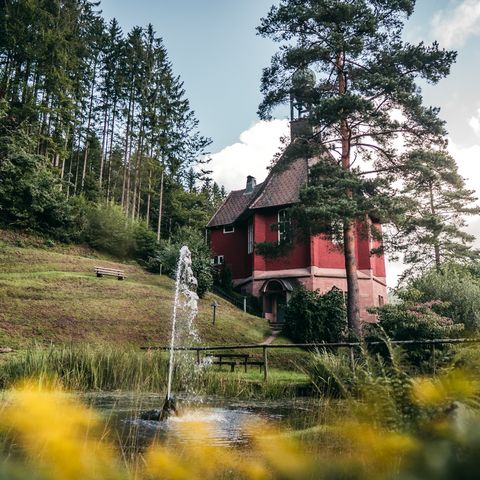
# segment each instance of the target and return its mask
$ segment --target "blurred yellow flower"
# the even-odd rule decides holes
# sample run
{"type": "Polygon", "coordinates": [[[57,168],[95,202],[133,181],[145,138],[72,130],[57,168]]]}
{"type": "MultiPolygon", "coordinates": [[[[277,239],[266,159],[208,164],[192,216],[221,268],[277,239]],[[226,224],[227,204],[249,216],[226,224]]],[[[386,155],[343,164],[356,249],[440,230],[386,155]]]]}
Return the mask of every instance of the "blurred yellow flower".
{"type": "Polygon", "coordinates": [[[105,479],[124,478],[115,458],[113,448],[105,442],[100,441],[100,421],[93,411],[85,407],[65,392],[59,390],[57,386],[45,387],[33,382],[27,382],[9,391],[6,398],[6,402],[0,412],[0,429],[14,437],[21,446],[24,454],[38,466],[45,477],[53,480],[86,479],[100,478],[105,479]]]}
{"type": "Polygon", "coordinates": [[[151,478],[178,480],[201,480],[223,478],[222,474],[237,474],[232,478],[245,478],[251,480],[262,480],[268,478],[267,468],[253,457],[249,458],[230,448],[209,444],[209,438],[212,438],[209,425],[199,421],[184,421],[178,423],[178,428],[183,431],[183,436],[188,435],[189,440],[181,449],[156,445],[152,446],[147,452],[145,456],[146,471],[151,478]]]}
{"type": "Polygon", "coordinates": [[[431,406],[437,406],[453,400],[460,401],[464,401],[473,398],[479,391],[479,386],[477,381],[471,378],[464,373],[457,370],[441,377],[433,379],[421,378],[415,379],[413,383],[412,392],[413,400],[420,405],[431,406]]]}

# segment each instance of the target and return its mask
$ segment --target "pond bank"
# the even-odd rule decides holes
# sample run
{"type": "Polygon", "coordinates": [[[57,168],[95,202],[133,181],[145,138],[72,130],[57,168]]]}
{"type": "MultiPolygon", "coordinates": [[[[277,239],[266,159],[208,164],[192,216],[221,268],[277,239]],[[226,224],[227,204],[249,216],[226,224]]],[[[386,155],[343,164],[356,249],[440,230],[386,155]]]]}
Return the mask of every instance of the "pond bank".
{"type": "MultiPolygon", "coordinates": [[[[56,380],[67,389],[73,391],[116,391],[157,392],[164,395],[166,386],[167,364],[167,357],[164,352],[152,351],[141,351],[134,347],[120,348],[110,345],[98,346],[86,345],[82,347],[74,346],[53,346],[47,347],[37,346],[23,352],[17,352],[8,357],[3,357],[0,372],[0,388],[6,389],[26,378],[34,378],[40,381],[56,380]]],[[[222,366],[203,364],[197,365],[194,358],[186,356],[176,366],[173,385],[176,392],[192,393],[249,399],[291,398],[297,396],[310,395],[313,391],[307,374],[285,367],[285,358],[275,366],[271,367],[268,381],[264,382],[262,373],[259,368],[250,368],[247,373],[240,369],[233,372],[222,366]]],[[[274,357],[271,362],[275,365],[274,357]]]]}

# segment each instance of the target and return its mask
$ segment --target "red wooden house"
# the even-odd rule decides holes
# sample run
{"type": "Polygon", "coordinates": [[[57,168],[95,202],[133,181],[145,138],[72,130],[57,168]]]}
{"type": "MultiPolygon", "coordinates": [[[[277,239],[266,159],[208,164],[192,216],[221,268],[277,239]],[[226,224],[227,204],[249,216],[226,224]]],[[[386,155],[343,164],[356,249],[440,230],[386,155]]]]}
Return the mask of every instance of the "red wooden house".
{"type": "MultiPolygon", "coordinates": [[[[288,221],[284,210],[299,200],[299,190],[307,182],[310,160],[298,159],[283,169],[272,170],[263,183],[257,185],[254,177],[247,177],[246,189],[232,191],[207,225],[214,264],[227,266],[231,269],[233,283],[236,288],[260,298],[264,315],[270,322],[282,322],[285,305],[295,287],[301,284],[311,290],[330,291],[334,286],[346,292],[345,260],[342,251],[330,240],[322,236],[311,236],[308,240],[295,241],[292,249],[285,256],[270,259],[255,253],[255,243],[281,241],[286,229],[281,226],[288,221]],[[278,226],[272,230],[272,225],[278,226]]],[[[357,233],[357,255],[362,321],[373,321],[375,317],[367,312],[368,307],[381,305],[387,300],[386,273],[383,255],[373,255],[370,251],[379,246],[378,241],[365,234],[365,229],[359,227],[357,233]]]]}

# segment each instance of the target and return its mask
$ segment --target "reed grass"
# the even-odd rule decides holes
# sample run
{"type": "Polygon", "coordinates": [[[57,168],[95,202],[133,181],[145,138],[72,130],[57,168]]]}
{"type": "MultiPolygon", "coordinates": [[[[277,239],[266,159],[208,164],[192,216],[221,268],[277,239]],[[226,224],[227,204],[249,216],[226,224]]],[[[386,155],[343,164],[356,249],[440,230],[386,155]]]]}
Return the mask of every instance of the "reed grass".
{"type": "Polygon", "coordinates": [[[77,346],[47,347],[36,346],[19,354],[3,364],[0,373],[0,388],[7,388],[25,378],[48,379],[59,379],[66,388],[77,391],[100,390],[134,390],[157,391],[164,389],[166,374],[166,362],[165,355],[159,352],[143,352],[133,347],[119,348],[110,345],[96,346],[87,345],[77,346]]]}
{"type": "Polygon", "coordinates": [[[208,395],[217,395],[228,398],[255,399],[280,399],[291,398],[304,394],[306,389],[305,384],[309,382],[302,378],[292,377],[290,381],[286,380],[282,378],[284,372],[278,371],[271,371],[269,380],[265,382],[259,377],[241,373],[237,374],[233,374],[229,372],[220,372],[213,370],[206,370],[199,381],[196,386],[198,392],[208,395]]]}
{"type": "MultiPolygon", "coordinates": [[[[166,389],[168,360],[166,352],[156,351],[142,351],[135,347],[119,347],[107,344],[102,346],[86,344],[82,346],[76,345],[53,346],[47,347],[37,345],[24,352],[20,352],[4,361],[0,369],[0,389],[6,389],[25,379],[33,378],[41,382],[49,382],[56,379],[69,390],[78,391],[114,391],[114,390],[164,393],[166,389]]],[[[263,373],[256,369],[252,369],[248,372],[239,371],[233,372],[220,370],[217,366],[196,365],[195,354],[185,353],[177,355],[173,383],[174,392],[190,394],[213,395],[246,399],[267,399],[293,397],[305,390],[305,384],[310,383],[307,376],[293,372],[275,369],[270,369],[268,382],[263,382],[263,373]]]]}

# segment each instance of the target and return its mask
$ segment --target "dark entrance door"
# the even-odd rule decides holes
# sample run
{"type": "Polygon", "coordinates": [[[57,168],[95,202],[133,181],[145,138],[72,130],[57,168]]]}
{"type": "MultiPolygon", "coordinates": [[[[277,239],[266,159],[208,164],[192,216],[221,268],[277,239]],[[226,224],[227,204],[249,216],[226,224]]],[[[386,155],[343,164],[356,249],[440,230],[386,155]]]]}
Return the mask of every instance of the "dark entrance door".
{"type": "Polygon", "coordinates": [[[280,281],[272,280],[265,285],[264,292],[264,316],[268,319],[270,323],[283,323],[285,319],[285,310],[287,303],[287,293],[283,285],[280,281]]]}

